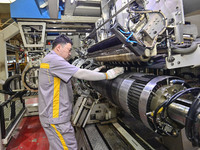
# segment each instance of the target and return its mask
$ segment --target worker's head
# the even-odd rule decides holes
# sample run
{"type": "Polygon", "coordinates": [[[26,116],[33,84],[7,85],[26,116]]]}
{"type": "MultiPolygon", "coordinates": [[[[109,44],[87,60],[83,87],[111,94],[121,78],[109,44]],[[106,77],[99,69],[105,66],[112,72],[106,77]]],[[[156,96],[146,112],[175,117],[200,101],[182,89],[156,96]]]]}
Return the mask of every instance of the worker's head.
{"type": "Polygon", "coordinates": [[[70,57],[71,53],[72,43],[71,39],[70,39],[65,35],[63,34],[59,36],[53,41],[52,46],[52,48],[57,54],[65,59],[68,59],[70,57]]]}

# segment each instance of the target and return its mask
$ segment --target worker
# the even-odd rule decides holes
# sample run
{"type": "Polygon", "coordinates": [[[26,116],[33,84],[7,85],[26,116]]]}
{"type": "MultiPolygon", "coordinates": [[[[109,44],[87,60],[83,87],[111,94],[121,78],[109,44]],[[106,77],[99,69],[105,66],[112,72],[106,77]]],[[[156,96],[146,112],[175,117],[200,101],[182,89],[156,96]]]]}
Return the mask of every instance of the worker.
{"type": "Polygon", "coordinates": [[[93,71],[85,69],[81,69],[75,66],[70,64],[67,60],[69,59],[71,54],[72,42],[66,35],[62,34],[55,39],[52,44],[52,48],[51,52],[44,57],[40,66],[39,77],[39,89],[38,93],[39,97],[39,116],[41,124],[47,136],[49,143],[49,150],[77,150],[77,142],[75,138],[75,133],[70,121],[71,117],[72,109],[73,93],[70,79],[73,77],[80,79],[88,80],[92,81],[108,79],[112,79],[123,73],[123,67],[116,67],[109,70],[105,73],[98,72],[101,68],[96,69],[93,71]]]}

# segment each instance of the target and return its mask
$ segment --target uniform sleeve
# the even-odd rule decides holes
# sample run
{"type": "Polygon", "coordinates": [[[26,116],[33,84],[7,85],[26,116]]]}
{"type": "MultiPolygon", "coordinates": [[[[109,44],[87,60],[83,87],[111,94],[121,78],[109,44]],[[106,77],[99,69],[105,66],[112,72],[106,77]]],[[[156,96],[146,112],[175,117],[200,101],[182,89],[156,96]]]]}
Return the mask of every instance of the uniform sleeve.
{"type": "Polygon", "coordinates": [[[106,79],[106,74],[104,73],[93,71],[85,69],[80,69],[72,76],[79,79],[81,79],[91,81],[95,81],[102,80],[106,79]]]}
{"type": "Polygon", "coordinates": [[[61,79],[66,82],[68,82],[71,77],[79,70],[79,68],[73,65],[72,65],[65,60],[63,59],[57,59],[59,60],[52,61],[50,64],[50,71],[52,75],[61,79]]]}

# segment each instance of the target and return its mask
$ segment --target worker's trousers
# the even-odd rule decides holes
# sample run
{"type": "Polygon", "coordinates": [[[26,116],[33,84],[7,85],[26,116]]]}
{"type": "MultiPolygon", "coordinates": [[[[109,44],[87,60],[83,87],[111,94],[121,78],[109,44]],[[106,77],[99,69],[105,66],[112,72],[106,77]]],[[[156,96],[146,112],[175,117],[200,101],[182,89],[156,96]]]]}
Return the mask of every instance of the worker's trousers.
{"type": "Polygon", "coordinates": [[[47,136],[49,143],[49,150],[77,150],[77,143],[74,132],[74,128],[72,127],[71,122],[66,122],[68,123],[56,124],[46,124],[42,123],[43,128],[47,136]]]}

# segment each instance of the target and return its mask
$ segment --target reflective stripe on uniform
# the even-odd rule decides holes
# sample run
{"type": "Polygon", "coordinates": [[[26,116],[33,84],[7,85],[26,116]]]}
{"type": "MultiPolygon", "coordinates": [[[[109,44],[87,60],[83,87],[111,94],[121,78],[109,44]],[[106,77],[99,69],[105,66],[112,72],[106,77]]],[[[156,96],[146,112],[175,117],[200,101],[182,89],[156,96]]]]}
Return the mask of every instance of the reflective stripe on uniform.
{"type": "Polygon", "coordinates": [[[64,150],[68,150],[68,147],[67,147],[63,137],[61,134],[56,128],[54,124],[51,124],[51,125],[55,130],[60,140],[64,150]]]}
{"type": "Polygon", "coordinates": [[[59,116],[59,102],[60,88],[60,79],[56,77],[54,77],[54,88],[53,103],[53,118],[58,118],[59,116]]]}
{"type": "Polygon", "coordinates": [[[41,63],[40,66],[40,68],[47,69],[51,68],[50,67],[48,63],[41,63]]]}

